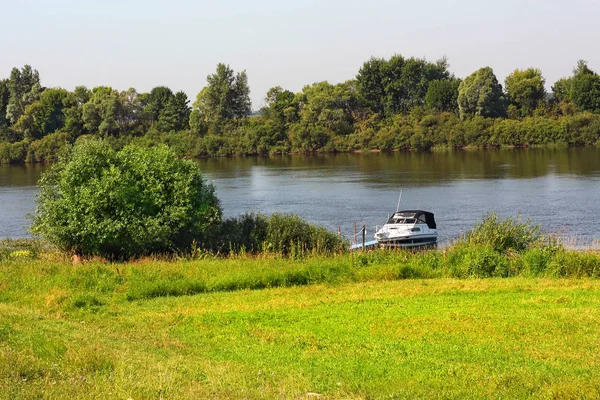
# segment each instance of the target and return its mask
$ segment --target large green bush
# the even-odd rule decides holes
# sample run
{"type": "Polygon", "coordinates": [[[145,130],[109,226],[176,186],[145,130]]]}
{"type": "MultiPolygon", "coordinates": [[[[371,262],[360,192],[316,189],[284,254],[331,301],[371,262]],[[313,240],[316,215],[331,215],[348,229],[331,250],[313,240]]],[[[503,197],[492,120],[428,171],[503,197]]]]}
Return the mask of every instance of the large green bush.
{"type": "Polygon", "coordinates": [[[191,161],[178,159],[173,151],[163,145],[150,148],[127,146],[118,152],[103,141],[87,139],[78,141],[68,154],[60,159],[40,181],[41,191],[32,230],[66,251],[85,254],[94,254],[115,258],[123,258],[152,253],[162,253],[186,248],[194,241],[203,242],[206,230],[220,221],[221,211],[213,187],[204,181],[198,165],[191,161]]]}

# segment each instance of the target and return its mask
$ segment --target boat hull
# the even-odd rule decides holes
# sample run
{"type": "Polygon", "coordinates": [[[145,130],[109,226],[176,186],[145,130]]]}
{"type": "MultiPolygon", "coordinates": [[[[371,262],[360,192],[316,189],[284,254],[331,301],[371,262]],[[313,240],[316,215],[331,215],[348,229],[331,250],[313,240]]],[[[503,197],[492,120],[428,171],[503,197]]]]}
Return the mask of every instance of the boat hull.
{"type": "Polygon", "coordinates": [[[378,239],[377,243],[379,247],[394,248],[412,248],[433,247],[437,246],[437,236],[421,237],[418,236],[414,237],[400,237],[394,238],[378,239]]]}

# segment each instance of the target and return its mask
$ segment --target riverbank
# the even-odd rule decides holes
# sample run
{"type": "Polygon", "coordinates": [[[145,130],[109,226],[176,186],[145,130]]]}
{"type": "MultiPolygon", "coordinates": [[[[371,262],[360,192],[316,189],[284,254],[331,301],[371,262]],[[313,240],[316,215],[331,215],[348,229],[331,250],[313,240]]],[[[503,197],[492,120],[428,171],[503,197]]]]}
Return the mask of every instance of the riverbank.
{"type": "MultiPolygon", "coordinates": [[[[145,259],[123,264],[111,264],[97,260],[75,265],[53,252],[28,253],[24,250],[14,250],[0,264],[0,392],[10,398],[101,398],[300,398],[461,397],[523,398],[528,397],[596,397],[600,395],[598,355],[600,351],[600,281],[585,276],[600,277],[600,254],[591,252],[566,252],[551,259],[545,271],[541,253],[507,254],[512,266],[524,266],[515,278],[449,278],[451,252],[408,253],[383,251],[293,260],[274,256],[185,259],[167,261],[145,259]],[[572,279],[554,277],[568,274],[572,279]]],[[[494,256],[470,257],[470,265],[489,265],[494,256]]]]}
{"type": "MultiPolygon", "coordinates": [[[[268,130],[274,128],[263,118],[253,118],[241,125],[234,125],[219,134],[200,134],[191,130],[161,132],[154,130],[104,138],[115,148],[119,149],[129,144],[148,146],[167,144],[181,157],[198,159],[212,157],[282,154],[295,154],[414,151],[449,151],[462,150],[530,147],[539,148],[595,146],[600,145],[600,116],[588,112],[565,116],[539,116],[520,119],[488,118],[478,117],[462,120],[452,113],[418,114],[409,116],[399,115],[385,119],[376,119],[365,126],[357,125],[354,130],[343,135],[332,132],[326,132],[317,127],[309,128],[303,127],[304,133],[300,136],[292,129],[288,131],[283,127],[276,135],[268,130]],[[264,136],[272,134],[281,138],[275,142],[265,142],[264,136]]],[[[57,161],[58,156],[79,136],[60,131],[36,140],[27,139],[11,142],[0,142],[0,163],[40,163],[57,161]]]]}

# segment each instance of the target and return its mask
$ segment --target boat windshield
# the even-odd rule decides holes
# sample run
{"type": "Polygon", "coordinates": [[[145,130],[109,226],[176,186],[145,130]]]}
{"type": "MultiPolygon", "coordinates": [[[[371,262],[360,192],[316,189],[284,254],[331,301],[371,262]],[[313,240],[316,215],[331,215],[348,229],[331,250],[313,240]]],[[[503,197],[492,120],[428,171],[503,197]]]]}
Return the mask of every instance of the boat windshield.
{"type": "Polygon", "coordinates": [[[390,224],[414,224],[416,220],[413,218],[399,218],[393,217],[389,219],[387,223],[390,224]]]}

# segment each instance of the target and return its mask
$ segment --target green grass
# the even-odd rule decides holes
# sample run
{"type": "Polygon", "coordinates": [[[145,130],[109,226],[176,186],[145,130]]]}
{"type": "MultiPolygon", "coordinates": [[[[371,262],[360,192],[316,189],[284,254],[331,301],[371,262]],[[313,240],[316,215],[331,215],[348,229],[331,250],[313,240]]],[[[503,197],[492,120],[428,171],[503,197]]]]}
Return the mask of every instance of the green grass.
{"type": "Polygon", "coordinates": [[[21,255],[0,261],[0,398],[135,398],[316,398],[318,393],[328,398],[599,398],[600,390],[600,281],[593,279],[600,258],[597,254],[533,249],[499,258],[488,251],[456,249],[446,252],[410,253],[382,252],[291,260],[272,256],[166,262],[147,260],[126,264],[91,262],[73,266],[56,256],[33,260],[21,255]],[[510,271],[511,278],[472,278],[480,273],[495,275],[491,267],[510,271]]]}

